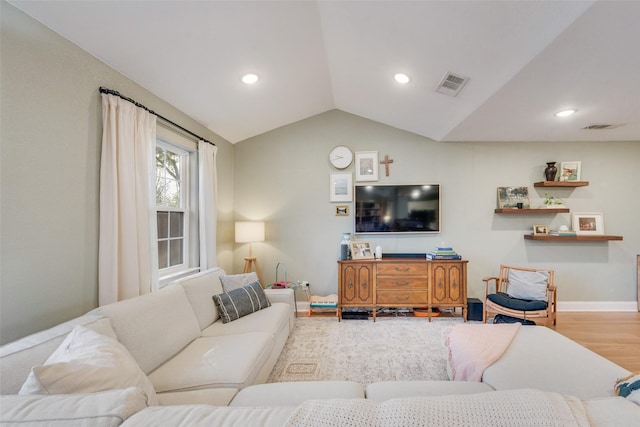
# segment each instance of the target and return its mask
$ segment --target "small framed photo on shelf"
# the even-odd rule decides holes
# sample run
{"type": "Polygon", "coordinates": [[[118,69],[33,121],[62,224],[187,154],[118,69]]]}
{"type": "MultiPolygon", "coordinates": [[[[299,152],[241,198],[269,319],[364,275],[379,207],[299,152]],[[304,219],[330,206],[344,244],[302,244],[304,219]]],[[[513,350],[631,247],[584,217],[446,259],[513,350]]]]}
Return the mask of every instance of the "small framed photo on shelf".
{"type": "Polygon", "coordinates": [[[366,151],[364,152],[355,152],[355,167],[356,181],[378,181],[379,174],[378,151],[366,151]]]}
{"type": "Polygon", "coordinates": [[[530,206],[528,187],[498,187],[497,191],[498,201],[498,208],[529,208],[530,206]]]}
{"type": "Polygon", "coordinates": [[[350,244],[352,259],[356,260],[361,259],[374,259],[374,251],[371,242],[365,241],[351,241],[350,244]]]}
{"type": "Polygon", "coordinates": [[[594,212],[592,213],[573,213],[572,218],[572,225],[573,231],[575,231],[577,235],[605,235],[603,212],[594,212]]]}
{"type": "Polygon", "coordinates": [[[330,173],[330,202],[351,202],[353,196],[352,173],[330,173]]]}
{"type": "Polygon", "coordinates": [[[565,162],[561,162],[560,174],[559,181],[580,181],[581,171],[581,161],[567,161],[565,162]]]}
{"type": "Polygon", "coordinates": [[[533,228],[533,234],[536,235],[547,235],[549,234],[548,227],[547,225],[534,225],[533,228]]]}
{"type": "Polygon", "coordinates": [[[339,205],[335,207],[335,215],[338,216],[348,216],[349,214],[349,206],[347,205],[339,205]]]}

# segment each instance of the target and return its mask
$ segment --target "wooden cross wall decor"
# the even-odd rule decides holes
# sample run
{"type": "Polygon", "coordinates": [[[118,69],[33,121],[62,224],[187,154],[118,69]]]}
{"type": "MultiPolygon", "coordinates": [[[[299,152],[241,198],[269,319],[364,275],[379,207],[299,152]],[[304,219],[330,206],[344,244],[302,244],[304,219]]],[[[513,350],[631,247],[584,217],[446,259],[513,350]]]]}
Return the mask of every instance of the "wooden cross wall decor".
{"type": "Polygon", "coordinates": [[[385,166],[385,173],[388,178],[389,175],[389,164],[394,162],[393,161],[393,160],[388,158],[390,157],[386,154],[384,158],[384,160],[380,161],[380,164],[384,164],[385,166]]]}

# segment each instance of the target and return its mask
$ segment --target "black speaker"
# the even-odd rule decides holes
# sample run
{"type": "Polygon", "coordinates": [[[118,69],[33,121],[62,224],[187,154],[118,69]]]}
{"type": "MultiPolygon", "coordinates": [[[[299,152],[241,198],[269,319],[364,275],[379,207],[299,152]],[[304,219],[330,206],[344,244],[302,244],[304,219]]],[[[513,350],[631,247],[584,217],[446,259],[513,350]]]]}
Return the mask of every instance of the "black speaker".
{"type": "Polygon", "coordinates": [[[482,321],[483,315],[483,302],[476,298],[469,298],[467,301],[467,320],[482,321]]]}

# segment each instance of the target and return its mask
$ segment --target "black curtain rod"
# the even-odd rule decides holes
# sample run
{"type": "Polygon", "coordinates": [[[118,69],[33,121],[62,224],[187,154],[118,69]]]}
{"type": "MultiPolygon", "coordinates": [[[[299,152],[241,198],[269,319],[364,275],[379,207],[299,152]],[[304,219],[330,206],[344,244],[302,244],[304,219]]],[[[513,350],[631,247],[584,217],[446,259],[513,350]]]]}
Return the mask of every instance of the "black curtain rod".
{"type": "Polygon", "coordinates": [[[194,137],[207,143],[211,144],[215,146],[216,144],[206,139],[201,137],[185,128],[181,126],[161,115],[157,113],[145,106],[132,99],[121,94],[117,91],[102,87],[99,88],[100,93],[102,93],[114,95],[133,104],[138,107],[143,109],[154,115],[173,126],[194,137]]]}

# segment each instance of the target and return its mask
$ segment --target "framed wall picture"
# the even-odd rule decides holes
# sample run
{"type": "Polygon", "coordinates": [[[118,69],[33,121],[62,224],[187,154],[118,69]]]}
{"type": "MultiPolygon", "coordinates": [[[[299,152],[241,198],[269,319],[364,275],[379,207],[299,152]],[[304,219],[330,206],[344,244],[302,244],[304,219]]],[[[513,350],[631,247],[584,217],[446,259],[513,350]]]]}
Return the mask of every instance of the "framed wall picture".
{"type": "Polygon", "coordinates": [[[561,162],[560,174],[559,181],[580,181],[581,171],[581,161],[569,161],[565,162],[561,162]]]}
{"type": "Polygon", "coordinates": [[[534,225],[533,228],[533,234],[536,235],[548,235],[548,226],[546,225],[534,225]]]}
{"type": "Polygon", "coordinates": [[[605,235],[603,212],[593,212],[591,213],[573,213],[572,218],[572,225],[573,231],[575,231],[577,235],[605,235]]]}
{"type": "Polygon", "coordinates": [[[528,187],[498,187],[497,191],[498,201],[498,208],[520,208],[519,203],[522,203],[522,208],[530,208],[530,202],[529,198],[528,187]]]}
{"type": "Polygon", "coordinates": [[[347,205],[339,205],[335,207],[335,215],[338,216],[348,216],[349,214],[349,206],[347,205]]]}
{"type": "Polygon", "coordinates": [[[378,157],[378,151],[367,151],[363,152],[355,152],[355,165],[356,181],[378,181],[379,174],[378,173],[379,168],[378,157]]]}
{"type": "Polygon", "coordinates": [[[352,259],[356,260],[359,259],[374,259],[374,251],[371,242],[365,241],[352,241],[350,244],[352,259]]]}
{"type": "Polygon", "coordinates": [[[352,202],[353,187],[352,182],[352,173],[330,173],[330,202],[352,202]]]}

